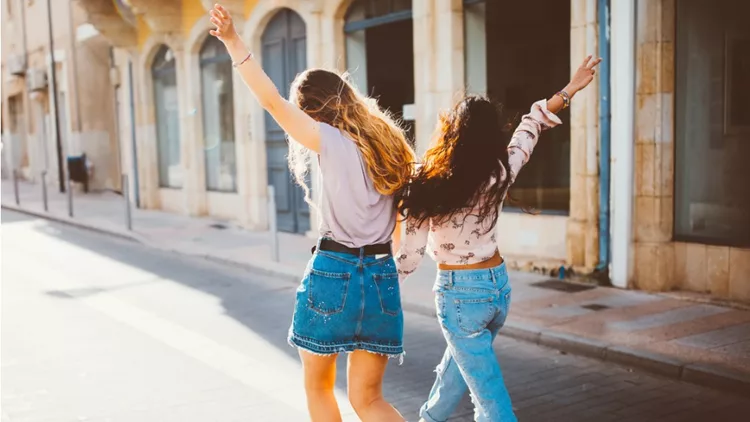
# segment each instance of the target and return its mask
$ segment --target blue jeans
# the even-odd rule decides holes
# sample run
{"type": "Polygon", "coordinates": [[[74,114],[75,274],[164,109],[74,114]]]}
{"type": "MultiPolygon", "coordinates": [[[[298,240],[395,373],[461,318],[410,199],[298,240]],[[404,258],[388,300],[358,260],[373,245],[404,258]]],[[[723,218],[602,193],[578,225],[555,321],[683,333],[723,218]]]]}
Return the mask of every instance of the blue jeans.
{"type": "Polygon", "coordinates": [[[288,338],[289,344],[315,354],[324,355],[363,350],[391,357],[401,357],[403,353],[403,328],[404,322],[397,271],[393,257],[389,255],[382,257],[364,256],[361,249],[359,256],[342,253],[317,250],[311,259],[296,294],[295,308],[288,338]]]}
{"type": "Polygon", "coordinates": [[[508,316],[511,290],[505,264],[494,268],[477,270],[439,271],[435,286],[437,314],[447,345],[443,358],[436,370],[436,379],[427,401],[420,410],[420,417],[429,422],[443,422],[449,418],[468,389],[475,407],[475,420],[481,422],[513,422],[517,420],[513,412],[510,396],[505,385],[501,369],[491,344],[508,316]]]}

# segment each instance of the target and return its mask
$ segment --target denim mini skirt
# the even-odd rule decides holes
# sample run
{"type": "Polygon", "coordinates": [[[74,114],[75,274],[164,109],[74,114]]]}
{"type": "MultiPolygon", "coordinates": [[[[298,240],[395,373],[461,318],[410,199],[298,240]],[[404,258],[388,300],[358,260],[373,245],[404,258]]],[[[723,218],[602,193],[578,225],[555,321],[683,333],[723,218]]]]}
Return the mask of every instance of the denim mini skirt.
{"type": "Polygon", "coordinates": [[[288,339],[291,345],[317,355],[325,355],[362,350],[390,357],[401,357],[403,353],[403,327],[404,323],[397,270],[392,256],[379,257],[348,254],[317,250],[312,257],[296,294],[296,302],[288,339]]]}

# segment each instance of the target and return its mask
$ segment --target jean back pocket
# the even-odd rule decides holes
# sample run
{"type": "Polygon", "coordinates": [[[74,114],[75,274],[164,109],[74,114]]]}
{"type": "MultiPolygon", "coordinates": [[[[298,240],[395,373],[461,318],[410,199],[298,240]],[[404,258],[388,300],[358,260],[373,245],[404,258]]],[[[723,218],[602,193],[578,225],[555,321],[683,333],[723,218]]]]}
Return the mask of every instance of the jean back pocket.
{"type": "Polygon", "coordinates": [[[373,279],[377,289],[381,307],[383,313],[389,315],[394,316],[398,315],[401,311],[400,288],[398,274],[394,272],[395,273],[373,274],[373,279]]]}
{"type": "Polygon", "coordinates": [[[351,275],[350,273],[335,273],[311,269],[308,278],[308,304],[311,309],[323,315],[330,315],[339,313],[343,310],[345,305],[349,282],[351,275]]]}
{"type": "Polygon", "coordinates": [[[460,329],[465,333],[471,335],[478,333],[487,328],[494,318],[496,313],[496,307],[495,298],[491,296],[490,297],[465,299],[457,299],[454,301],[456,309],[457,323],[460,329]]]}

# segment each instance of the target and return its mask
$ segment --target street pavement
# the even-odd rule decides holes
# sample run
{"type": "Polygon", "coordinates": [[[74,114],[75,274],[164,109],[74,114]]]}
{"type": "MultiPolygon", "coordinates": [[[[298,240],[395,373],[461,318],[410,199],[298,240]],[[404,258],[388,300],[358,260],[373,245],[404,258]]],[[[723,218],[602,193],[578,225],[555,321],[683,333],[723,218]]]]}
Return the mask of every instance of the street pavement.
{"type": "MultiPolygon", "coordinates": [[[[160,422],[307,421],[299,360],[286,340],[296,286],[285,278],[276,278],[161,250],[2,210],[2,289],[1,402],[2,422],[120,422],[160,422]]],[[[495,345],[520,421],[744,421],[750,413],[750,398],[670,379],[500,336],[495,345]]],[[[405,333],[407,356],[402,366],[392,361],[385,379],[385,396],[411,421],[417,421],[416,412],[428,392],[445,345],[436,322],[427,316],[407,311],[405,333]]],[[[346,402],[345,363],[341,356],[336,390],[347,422],[358,420],[346,402]]],[[[472,421],[472,407],[467,397],[451,421],[472,421]]]]}
{"type": "MultiPolygon", "coordinates": [[[[544,271],[530,271],[539,262],[506,256],[513,290],[513,310],[506,324],[505,333],[513,337],[551,347],[624,365],[633,365],[656,373],[699,384],[750,395],[750,305],[738,303],[724,303],[715,295],[684,292],[652,293],[579,284],[553,279],[544,271]]],[[[308,263],[313,238],[278,232],[279,261],[272,260],[271,233],[213,217],[198,217],[147,209],[132,209],[132,230],[126,230],[124,201],[122,197],[110,192],[75,193],[73,197],[74,218],[68,216],[67,196],[49,187],[46,212],[39,185],[23,182],[18,185],[18,202],[14,195],[14,185],[9,181],[2,181],[2,206],[45,218],[137,241],[150,247],[247,268],[296,283],[308,263]]],[[[406,309],[428,316],[435,315],[431,287],[434,282],[436,267],[430,259],[424,259],[419,269],[402,286],[402,301],[406,309]]],[[[724,262],[728,267],[740,257],[734,253],[724,262]]],[[[704,276],[719,267],[704,268],[704,276]]],[[[731,273],[726,266],[724,276],[731,273]]]]}

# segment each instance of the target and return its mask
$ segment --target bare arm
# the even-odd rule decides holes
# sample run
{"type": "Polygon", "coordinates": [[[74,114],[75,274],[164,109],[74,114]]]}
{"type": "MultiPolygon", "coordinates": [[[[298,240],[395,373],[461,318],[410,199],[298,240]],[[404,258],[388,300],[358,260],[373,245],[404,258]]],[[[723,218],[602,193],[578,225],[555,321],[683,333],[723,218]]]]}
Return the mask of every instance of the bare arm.
{"type": "Polygon", "coordinates": [[[254,95],[264,109],[268,111],[285,132],[294,140],[316,153],[320,152],[320,135],[319,124],[302,110],[282,97],[273,82],[266,74],[258,63],[250,54],[248,49],[236,31],[231,16],[225,8],[217,4],[210,13],[210,21],[216,28],[209,33],[222,41],[226,47],[234,63],[245,62],[236,67],[242,79],[254,95]]]}

